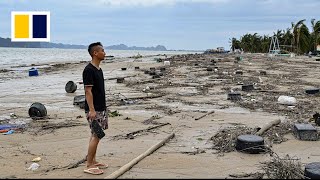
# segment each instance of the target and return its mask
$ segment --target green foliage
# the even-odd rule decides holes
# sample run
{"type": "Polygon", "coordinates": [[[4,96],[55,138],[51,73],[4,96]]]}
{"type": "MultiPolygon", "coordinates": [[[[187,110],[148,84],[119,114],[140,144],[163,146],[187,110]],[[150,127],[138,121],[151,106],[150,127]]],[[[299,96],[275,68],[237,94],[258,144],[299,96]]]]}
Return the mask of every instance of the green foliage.
{"type": "Polygon", "coordinates": [[[118,111],[112,111],[114,112],[109,112],[108,115],[110,117],[122,116],[121,115],[118,111]]]}
{"type": "MultiPolygon", "coordinates": [[[[273,35],[277,37],[279,41],[280,49],[286,52],[294,52],[298,54],[308,53],[310,51],[315,51],[318,44],[320,44],[320,20],[315,22],[315,18],[311,20],[312,28],[310,33],[308,28],[305,24],[306,19],[302,19],[296,23],[291,22],[291,28],[287,28],[286,30],[277,30],[273,35]]],[[[251,34],[248,33],[240,37],[240,41],[233,37],[230,42],[232,50],[241,49],[246,52],[257,53],[266,53],[269,51],[269,47],[271,42],[271,37],[267,35],[260,36],[257,33],[251,34]]]]}

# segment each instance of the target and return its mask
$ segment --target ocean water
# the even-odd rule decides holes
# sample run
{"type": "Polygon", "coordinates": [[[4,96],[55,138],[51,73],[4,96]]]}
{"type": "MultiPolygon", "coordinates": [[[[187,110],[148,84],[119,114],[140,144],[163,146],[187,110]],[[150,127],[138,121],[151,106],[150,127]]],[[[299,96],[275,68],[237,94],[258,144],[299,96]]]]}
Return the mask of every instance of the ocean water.
{"type": "MultiPolygon", "coordinates": [[[[88,53],[86,49],[70,49],[38,48],[0,48],[0,69],[10,69],[23,66],[25,66],[51,64],[70,62],[76,62],[92,60],[88,53]]],[[[133,56],[135,56],[139,54],[143,56],[159,55],[159,54],[163,55],[186,54],[203,53],[201,52],[175,51],[149,51],[127,50],[106,50],[106,55],[113,56],[116,58],[123,58],[133,56]]]]}

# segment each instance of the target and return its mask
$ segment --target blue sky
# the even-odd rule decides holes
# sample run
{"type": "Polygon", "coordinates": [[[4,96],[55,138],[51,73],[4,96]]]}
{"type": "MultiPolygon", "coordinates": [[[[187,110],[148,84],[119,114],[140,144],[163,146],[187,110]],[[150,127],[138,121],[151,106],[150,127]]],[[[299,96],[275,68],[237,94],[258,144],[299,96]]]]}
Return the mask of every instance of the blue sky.
{"type": "Polygon", "coordinates": [[[320,15],[319,10],[320,4],[320,0],[207,0],[89,0],[0,0],[0,37],[10,37],[11,29],[11,11],[50,11],[51,15],[51,42],[59,43],[78,44],[89,45],[91,42],[100,41],[106,46],[119,44],[123,43],[129,46],[155,46],[159,44],[165,46],[169,49],[203,50],[222,46],[228,49],[230,46],[229,39],[233,37],[239,38],[246,33],[254,33],[271,35],[278,29],[285,29],[291,26],[291,22],[296,22],[302,19],[307,19],[306,24],[310,27],[310,22],[312,18],[320,21],[320,15]]]}

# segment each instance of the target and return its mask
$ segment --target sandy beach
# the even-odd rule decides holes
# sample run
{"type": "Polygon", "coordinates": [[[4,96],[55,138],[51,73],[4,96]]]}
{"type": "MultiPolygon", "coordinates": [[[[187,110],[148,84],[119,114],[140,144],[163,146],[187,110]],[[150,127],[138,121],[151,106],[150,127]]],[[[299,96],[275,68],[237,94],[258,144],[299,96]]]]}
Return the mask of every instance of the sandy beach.
{"type": "MultiPolygon", "coordinates": [[[[120,178],[232,178],[236,174],[253,174],[261,171],[261,162],[270,161],[270,153],[250,154],[236,151],[221,153],[214,149],[211,139],[217,132],[227,127],[245,126],[253,129],[264,126],[272,121],[280,119],[282,123],[308,122],[314,113],[319,111],[320,94],[310,95],[305,93],[305,89],[311,87],[319,87],[320,80],[318,67],[320,63],[313,58],[303,57],[276,59],[271,60],[264,54],[243,54],[240,61],[235,60],[236,54],[218,54],[212,55],[197,54],[169,56],[165,60],[164,56],[150,56],[138,59],[130,58],[123,60],[106,60],[100,65],[104,71],[108,110],[112,112],[117,111],[121,116],[109,117],[109,128],[106,132],[106,137],[101,140],[97,153],[97,159],[109,165],[102,175],[95,176],[82,172],[85,167],[83,163],[73,168],[68,168],[86,156],[90,132],[83,110],[73,104],[74,97],[85,93],[82,83],[82,71],[88,61],[61,64],[39,68],[39,76],[29,77],[27,73],[22,75],[9,71],[0,72],[0,124],[25,122],[25,128],[8,135],[0,135],[0,167],[0,178],[105,178],[173,132],[175,137],[127,171],[120,178]],[[33,121],[28,114],[29,106],[35,102],[41,102],[47,108],[48,118],[33,121]],[[276,101],[281,94],[297,98],[297,104],[293,106],[281,105],[276,101]],[[156,72],[160,72],[160,67],[165,67],[159,79],[144,73],[152,67],[156,68],[156,72]],[[226,99],[230,91],[241,92],[241,100],[236,102],[226,99]],[[77,90],[73,93],[66,93],[65,86],[68,81],[74,81],[77,85],[77,90]],[[33,171],[27,169],[36,157],[40,157],[39,168],[33,171]],[[255,89],[249,92],[241,91],[242,84],[253,84],[255,89]],[[213,110],[215,112],[198,120],[194,119],[213,110]],[[118,77],[125,77],[124,83],[116,83],[118,77]],[[164,61],[170,61],[170,65],[164,66],[164,61]],[[266,75],[259,74],[261,70],[266,71],[266,75]],[[154,58],[161,58],[162,62],[157,62],[154,58]],[[213,71],[208,71],[207,67],[212,67],[213,71]],[[137,131],[128,138],[128,134],[137,131]],[[235,71],[242,71],[241,76],[235,71]],[[151,127],[156,127],[151,130],[145,130],[151,127]]],[[[291,131],[283,135],[279,143],[270,142],[270,149],[280,156],[290,155],[299,159],[303,166],[308,163],[320,161],[320,143],[316,141],[303,141],[296,139],[291,131]]],[[[267,137],[282,135],[274,133],[267,137]]],[[[309,122],[318,129],[317,125],[313,122],[309,122]]]]}

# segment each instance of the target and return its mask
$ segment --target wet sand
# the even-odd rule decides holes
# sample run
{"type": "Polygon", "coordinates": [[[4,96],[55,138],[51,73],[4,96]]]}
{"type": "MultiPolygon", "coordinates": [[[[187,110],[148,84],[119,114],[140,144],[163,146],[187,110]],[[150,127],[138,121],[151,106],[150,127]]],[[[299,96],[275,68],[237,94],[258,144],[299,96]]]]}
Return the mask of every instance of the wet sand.
{"type": "MultiPolygon", "coordinates": [[[[1,167],[0,178],[104,178],[135,158],[171,133],[175,133],[175,137],[166,144],[137,164],[118,178],[230,178],[229,174],[258,173],[260,163],[271,159],[269,154],[248,154],[235,151],[218,155],[209,140],[213,136],[221,129],[239,124],[245,125],[252,128],[261,127],[274,120],[289,121],[303,121],[307,122],[314,112],[319,110],[317,105],[320,100],[318,95],[308,96],[304,95],[304,88],[317,86],[319,82],[318,62],[311,59],[302,57],[280,60],[268,60],[263,54],[247,54],[242,61],[235,63],[233,55],[220,55],[170,58],[171,65],[166,67],[165,75],[158,80],[143,72],[151,67],[162,68],[164,63],[152,60],[157,56],[144,59],[123,59],[119,61],[105,62],[100,65],[104,71],[108,106],[109,111],[118,111],[122,116],[109,117],[109,128],[106,132],[106,136],[99,144],[97,155],[99,161],[109,164],[103,175],[94,176],[83,172],[84,164],[70,170],[65,167],[82,159],[86,155],[90,132],[84,116],[84,110],[73,104],[73,97],[84,94],[81,73],[87,62],[81,62],[73,64],[66,64],[47,69],[39,69],[39,76],[31,77],[21,73],[2,72],[0,84],[0,123],[5,121],[18,122],[27,122],[27,126],[23,131],[8,135],[0,135],[1,146],[0,151],[1,167]],[[256,83],[254,87],[269,88],[280,93],[262,95],[261,91],[242,92],[243,101],[239,102],[233,102],[227,99],[227,95],[230,90],[241,90],[241,83],[247,82],[256,83]],[[33,102],[39,102],[45,105],[48,113],[48,118],[44,120],[32,120],[28,114],[28,109],[33,102]],[[281,95],[291,95],[296,97],[299,104],[291,109],[286,106],[278,105],[276,100],[281,95]],[[160,123],[171,123],[150,131],[138,133],[132,139],[116,138],[129,133],[158,125],[160,123]],[[65,86],[68,81],[73,81],[77,83],[77,89],[75,93],[65,93],[65,86]],[[40,166],[36,171],[25,170],[32,164],[31,160],[41,156],[40,166]],[[42,128],[54,123],[77,124],[71,127],[51,128],[42,128]],[[200,116],[212,110],[216,112],[196,121],[195,118],[200,116]],[[116,83],[116,77],[125,77],[125,83],[116,83]],[[235,69],[245,71],[241,77],[235,75],[235,69]],[[259,70],[267,70],[267,76],[259,76],[259,70]],[[121,99],[132,99],[131,103],[121,104],[121,99]],[[205,71],[209,67],[218,67],[218,71],[205,71]],[[138,98],[154,96],[160,94],[164,96],[156,98],[138,98]],[[207,91],[198,90],[201,85],[207,87],[207,91]],[[148,125],[145,121],[152,117],[156,117],[148,125]],[[215,65],[209,64],[212,59],[217,60],[215,65]],[[14,113],[17,118],[10,118],[10,113],[14,113]],[[140,70],[134,70],[136,66],[140,66],[140,70]],[[121,67],[126,67],[127,71],[122,71],[121,67]],[[199,62],[199,66],[194,66],[195,62],[199,62]],[[300,107],[309,105],[307,109],[300,107]]],[[[320,161],[320,145],[318,141],[299,141],[290,133],[285,136],[288,140],[279,144],[272,144],[272,150],[280,156],[287,155],[298,157],[303,164],[320,161]]]]}

